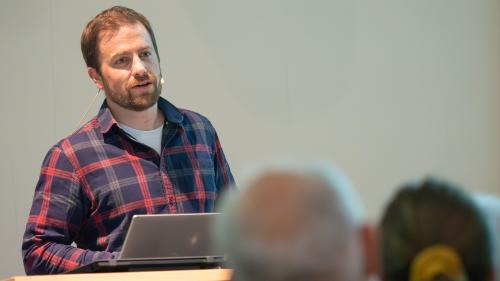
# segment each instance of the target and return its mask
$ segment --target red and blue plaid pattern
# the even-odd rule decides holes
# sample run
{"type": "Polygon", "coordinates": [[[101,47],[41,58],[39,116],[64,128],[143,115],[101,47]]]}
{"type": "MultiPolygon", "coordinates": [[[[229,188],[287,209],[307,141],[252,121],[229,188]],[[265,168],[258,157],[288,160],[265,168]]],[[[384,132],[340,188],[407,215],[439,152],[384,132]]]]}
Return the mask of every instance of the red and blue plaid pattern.
{"type": "Polygon", "coordinates": [[[214,128],[206,118],[194,112],[178,109],[161,97],[157,103],[167,121],[163,129],[162,154],[158,155],[155,150],[137,142],[118,127],[108,107],[104,104],[97,116],[72,135],[53,146],[44,159],[23,240],[22,250],[26,274],[46,274],[63,272],[98,259],[110,259],[116,257],[121,248],[125,234],[133,215],[140,214],[213,212],[217,198],[234,180],[214,128]],[[77,247],[71,246],[74,241],[77,247]]]}

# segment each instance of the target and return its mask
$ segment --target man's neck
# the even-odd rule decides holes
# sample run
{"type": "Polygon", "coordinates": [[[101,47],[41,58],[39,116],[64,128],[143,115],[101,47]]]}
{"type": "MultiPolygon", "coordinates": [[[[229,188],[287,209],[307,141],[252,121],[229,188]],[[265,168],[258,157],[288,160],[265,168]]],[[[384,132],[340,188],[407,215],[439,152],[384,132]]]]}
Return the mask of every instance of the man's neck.
{"type": "Polygon", "coordinates": [[[113,116],[118,123],[121,123],[129,127],[139,130],[147,131],[155,129],[163,125],[165,120],[163,113],[158,108],[157,103],[145,110],[141,111],[135,111],[123,108],[112,102],[108,102],[108,106],[113,116]]]}

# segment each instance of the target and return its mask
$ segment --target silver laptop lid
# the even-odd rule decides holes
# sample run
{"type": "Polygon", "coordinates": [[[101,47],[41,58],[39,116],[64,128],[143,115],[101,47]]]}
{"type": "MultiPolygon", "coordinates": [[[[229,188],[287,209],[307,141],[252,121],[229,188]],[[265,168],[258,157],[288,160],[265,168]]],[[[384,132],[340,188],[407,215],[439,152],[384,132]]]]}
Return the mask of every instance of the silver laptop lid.
{"type": "Polygon", "coordinates": [[[220,214],[214,213],[197,213],[195,214],[170,214],[148,215],[134,215],[125,239],[119,259],[146,259],[203,257],[222,256],[225,255],[213,247],[212,233],[211,228],[216,218],[220,214]]]}

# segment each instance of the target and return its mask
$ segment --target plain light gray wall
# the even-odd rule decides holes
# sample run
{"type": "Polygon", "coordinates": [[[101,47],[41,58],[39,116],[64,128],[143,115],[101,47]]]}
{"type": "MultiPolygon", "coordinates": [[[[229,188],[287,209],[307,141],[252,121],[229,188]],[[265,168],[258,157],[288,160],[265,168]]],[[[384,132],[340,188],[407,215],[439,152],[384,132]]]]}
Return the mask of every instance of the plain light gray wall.
{"type": "MultiPolygon", "coordinates": [[[[247,167],[273,157],[290,157],[296,159],[321,159],[333,161],[350,176],[362,195],[371,218],[377,218],[385,201],[397,185],[404,181],[432,174],[451,179],[476,191],[500,194],[500,6],[500,1],[440,0],[381,0],[377,1],[347,0],[310,0],[122,1],[2,0],[0,4],[0,74],[1,108],[0,213],[1,223],[0,250],[3,256],[0,265],[0,278],[23,273],[20,251],[21,240],[41,162],[49,147],[74,129],[96,90],[87,76],[79,45],[81,31],[89,19],[100,11],[115,4],[125,5],[143,12],[151,21],[155,30],[167,84],[164,96],[179,106],[196,110],[209,117],[215,124],[236,177],[247,167]]],[[[102,99],[91,110],[91,116],[96,112],[102,99]]]]}

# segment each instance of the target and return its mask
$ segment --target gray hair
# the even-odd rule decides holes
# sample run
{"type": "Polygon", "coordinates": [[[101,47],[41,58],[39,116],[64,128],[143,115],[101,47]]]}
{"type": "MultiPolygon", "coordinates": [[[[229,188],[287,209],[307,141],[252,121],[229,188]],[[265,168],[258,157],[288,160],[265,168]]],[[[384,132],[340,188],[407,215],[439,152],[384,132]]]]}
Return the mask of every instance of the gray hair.
{"type": "Polygon", "coordinates": [[[251,180],[241,186],[241,193],[228,195],[223,202],[221,219],[216,227],[219,245],[227,252],[230,264],[235,270],[235,279],[241,281],[269,281],[314,280],[358,280],[363,271],[359,236],[358,232],[364,218],[363,210],[359,199],[348,179],[334,167],[324,164],[316,165],[298,166],[268,167],[255,173],[251,180]]]}

